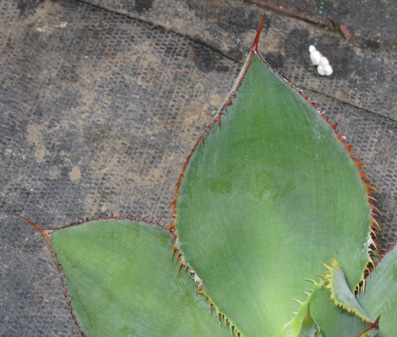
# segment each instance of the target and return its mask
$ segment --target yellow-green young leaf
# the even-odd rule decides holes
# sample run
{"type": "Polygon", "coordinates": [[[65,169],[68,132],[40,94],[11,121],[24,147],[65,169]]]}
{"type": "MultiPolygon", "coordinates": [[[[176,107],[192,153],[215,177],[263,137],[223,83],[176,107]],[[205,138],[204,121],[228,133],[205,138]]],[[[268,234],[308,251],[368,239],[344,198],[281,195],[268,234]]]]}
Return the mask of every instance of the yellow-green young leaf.
{"type": "Polygon", "coordinates": [[[368,314],[361,306],[358,302],[352,291],[350,290],[345,278],[344,273],[337,261],[333,258],[331,266],[326,266],[328,270],[327,274],[324,276],[327,282],[326,287],[330,292],[330,300],[334,302],[338,306],[349,312],[354,314],[365,322],[370,324],[372,320],[368,314]]]}
{"type": "Polygon", "coordinates": [[[211,125],[200,138],[187,160],[177,187],[176,210],[175,226],[177,233],[176,247],[183,253],[183,262],[197,271],[203,282],[203,290],[216,307],[246,337],[283,336],[289,333],[284,327],[298,308],[294,299],[303,301],[308,279],[314,279],[323,272],[322,263],[336,258],[342,267],[351,291],[362,278],[369,259],[367,250],[370,243],[371,208],[367,196],[367,190],[361,179],[360,169],[350,156],[349,149],[319,113],[314,105],[306,99],[267,64],[256,49],[257,40],[230,94],[211,125]]]}
{"type": "Polygon", "coordinates": [[[225,337],[232,335],[228,328],[220,326],[214,313],[210,312],[208,303],[203,296],[196,295],[197,285],[187,274],[182,272],[177,277],[177,267],[170,257],[171,249],[167,233],[157,225],[151,225],[126,219],[108,219],[88,222],[54,230],[44,230],[43,233],[48,239],[59,269],[64,277],[67,293],[71,300],[72,311],[79,327],[86,336],[110,337],[143,336],[203,336],[225,337]]]}

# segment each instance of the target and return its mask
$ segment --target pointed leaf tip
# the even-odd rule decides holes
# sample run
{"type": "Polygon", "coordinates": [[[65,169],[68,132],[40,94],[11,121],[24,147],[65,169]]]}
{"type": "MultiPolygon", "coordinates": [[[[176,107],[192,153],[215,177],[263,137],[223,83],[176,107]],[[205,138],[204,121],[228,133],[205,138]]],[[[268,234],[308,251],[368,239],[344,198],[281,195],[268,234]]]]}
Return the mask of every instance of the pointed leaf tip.
{"type": "Polygon", "coordinates": [[[258,53],[258,45],[259,39],[262,29],[265,18],[266,15],[264,14],[261,21],[260,25],[258,29],[256,37],[252,46],[252,51],[255,51],[253,52],[258,53]]]}
{"type": "Polygon", "coordinates": [[[45,229],[40,227],[34,223],[34,222],[23,216],[19,214],[17,214],[18,216],[28,222],[32,225],[35,227],[33,228],[35,228],[43,234],[45,230],[45,229]]]}

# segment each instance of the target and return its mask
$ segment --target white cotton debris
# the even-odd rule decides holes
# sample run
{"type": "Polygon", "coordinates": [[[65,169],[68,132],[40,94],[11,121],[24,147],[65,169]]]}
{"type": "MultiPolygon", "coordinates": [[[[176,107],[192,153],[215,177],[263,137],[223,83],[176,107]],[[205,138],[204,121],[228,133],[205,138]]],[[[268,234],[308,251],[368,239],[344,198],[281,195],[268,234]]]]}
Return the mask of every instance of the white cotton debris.
{"type": "Polygon", "coordinates": [[[317,72],[322,76],[330,76],[333,72],[333,70],[329,63],[328,59],[319,52],[314,45],[309,46],[310,57],[311,61],[314,66],[317,66],[317,72]]]}
{"type": "Polygon", "coordinates": [[[319,65],[320,65],[325,68],[325,67],[329,65],[329,62],[327,58],[323,56],[322,56],[320,60],[319,65]]]}
{"type": "Polygon", "coordinates": [[[330,76],[333,72],[333,70],[331,66],[329,65],[328,65],[324,67],[324,72],[326,76],[330,76]]]}
{"type": "Polygon", "coordinates": [[[324,67],[322,65],[318,65],[317,70],[318,73],[322,76],[326,75],[325,74],[324,67]]]}
{"type": "Polygon", "coordinates": [[[311,53],[310,52],[310,56],[311,62],[315,65],[319,65],[322,57],[321,53],[318,51],[316,50],[311,53]]]}

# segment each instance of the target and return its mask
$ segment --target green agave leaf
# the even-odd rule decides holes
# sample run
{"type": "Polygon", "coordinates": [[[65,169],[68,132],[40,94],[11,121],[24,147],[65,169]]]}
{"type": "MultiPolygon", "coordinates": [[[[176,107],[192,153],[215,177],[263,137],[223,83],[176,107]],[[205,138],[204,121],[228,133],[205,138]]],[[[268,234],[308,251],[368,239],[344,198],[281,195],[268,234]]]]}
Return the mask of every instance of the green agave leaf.
{"type": "MultiPolygon", "coordinates": [[[[316,284],[312,294],[310,294],[297,313],[294,321],[290,324],[292,331],[298,331],[303,318],[310,305],[310,319],[317,323],[327,337],[372,337],[377,336],[381,337],[392,336],[396,335],[395,319],[397,315],[397,248],[395,248],[385,256],[372,273],[365,281],[366,286],[362,288],[357,298],[354,297],[346,283],[342,270],[336,261],[332,261],[332,267],[328,267],[329,272],[325,277],[327,284],[316,284]]],[[[308,315],[305,316],[300,333],[305,333],[310,325],[307,321],[308,315]]]]}
{"type": "Polygon", "coordinates": [[[300,331],[302,324],[302,320],[305,316],[309,305],[310,305],[310,313],[312,318],[318,325],[324,337],[369,337],[371,333],[376,336],[376,331],[370,329],[371,325],[364,322],[354,314],[334,304],[334,302],[330,301],[330,294],[329,290],[325,288],[323,283],[316,283],[312,292],[308,297],[307,301],[302,304],[296,315],[294,320],[290,324],[292,336],[296,336],[296,331],[300,331]],[[366,330],[369,334],[363,334],[366,330]]]}
{"type": "Polygon", "coordinates": [[[53,230],[42,230],[56,259],[56,263],[66,285],[67,297],[71,298],[72,312],[79,327],[86,336],[173,336],[215,336],[230,336],[231,332],[224,326],[219,324],[214,313],[210,311],[208,304],[202,296],[196,295],[197,285],[184,272],[178,277],[175,261],[171,261],[169,235],[157,225],[152,225],[127,219],[102,219],[53,230]]]}
{"type": "Polygon", "coordinates": [[[230,94],[213,122],[200,138],[187,160],[178,183],[174,203],[176,216],[171,228],[176,228],[176,247],[182,254],[181,263],[193,268],[203,280],[203,290],[220,315],[228,319],[245,336],[284,336],[289,332],[284,328],[297,308],[295,300],[303,300],[306,279],[313,279],[323,272],[321,263],[336,258],[342,267],[351,290],[358,284],[369,261],[368,248],[370,244],[371,209],[358,165],[351,158],[350,147],[340,142],[340,137],[318,112],[316,108],[267,64],[256,50],[259,32],[254,46],[230,94]]]}
{"type": "Polygon", "coordinates": [[[366,280],[365,292],[363,289],[356,298],[362,306],[372,317],[374,319],[380,315],[379,330],[378,337],[388,337],[397,335],[396,321],[397,315],[397,249],[395,246],[381,261],[376,268],[366,280]]]}

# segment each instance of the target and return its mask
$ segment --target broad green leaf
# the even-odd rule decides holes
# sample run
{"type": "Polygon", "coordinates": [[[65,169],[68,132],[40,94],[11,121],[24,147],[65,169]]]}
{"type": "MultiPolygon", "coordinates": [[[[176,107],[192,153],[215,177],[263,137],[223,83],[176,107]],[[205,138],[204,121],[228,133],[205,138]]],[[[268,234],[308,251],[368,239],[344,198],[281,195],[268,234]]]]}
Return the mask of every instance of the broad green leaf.
{"type": "Polygon", "coordinates": [[[203,281],[204,291],[220,313],[229,319],[245,337],[282,336],[289,332],[282,328],[291,320],[291,315],[298,309],[294,299],[304,300],[303,290],[307,290],[306,279],[314,279],[323,272],[322,262],[327,262],[334,258],[339,261],[351,290],[358,284],[369,261],[368,250],[370,240],[371,211],[367,196],[367,190],[361,179],[359,167],[351,159],[348,149],[338,138],[333,129],[304,97],[270,67],[253,48],[229,97],[212,124],[201,137],[187,161],[177,188],[175,228],[177,232],[176,246],[183,254],[183,262],[195,270],[203,281]]]}
{"type": "Polygon", "coordinates": [[[158,226],[129,220],[109,219],[88,222],[50,231],[45,231],[62,272],[66,276],[67,292],[71,297],[73,311],[79,326],[86,336],[118,336],[122,337],[131,336],[204,336],[231,336],[229,329],[219,324],[214,313],[210,312],[208,303],[203,296],[194,294],[198,286],[183,272],[178,278],[176,262],[170,259],[171,248],[168,234],[158,226]]]}
{"type": "Polygon", "coordinates": [[[396,321],[397,315],[397,249],[395,246],[394,249],[387,254],[377,266],[376,268],[366,280],[365,291],[362,291],[357,297],[357,299],[363,307],[372,317],[373,320],[380,315],[379,330],[378,337],[388,337],[397,335],[397,325],[396,321]]]}

